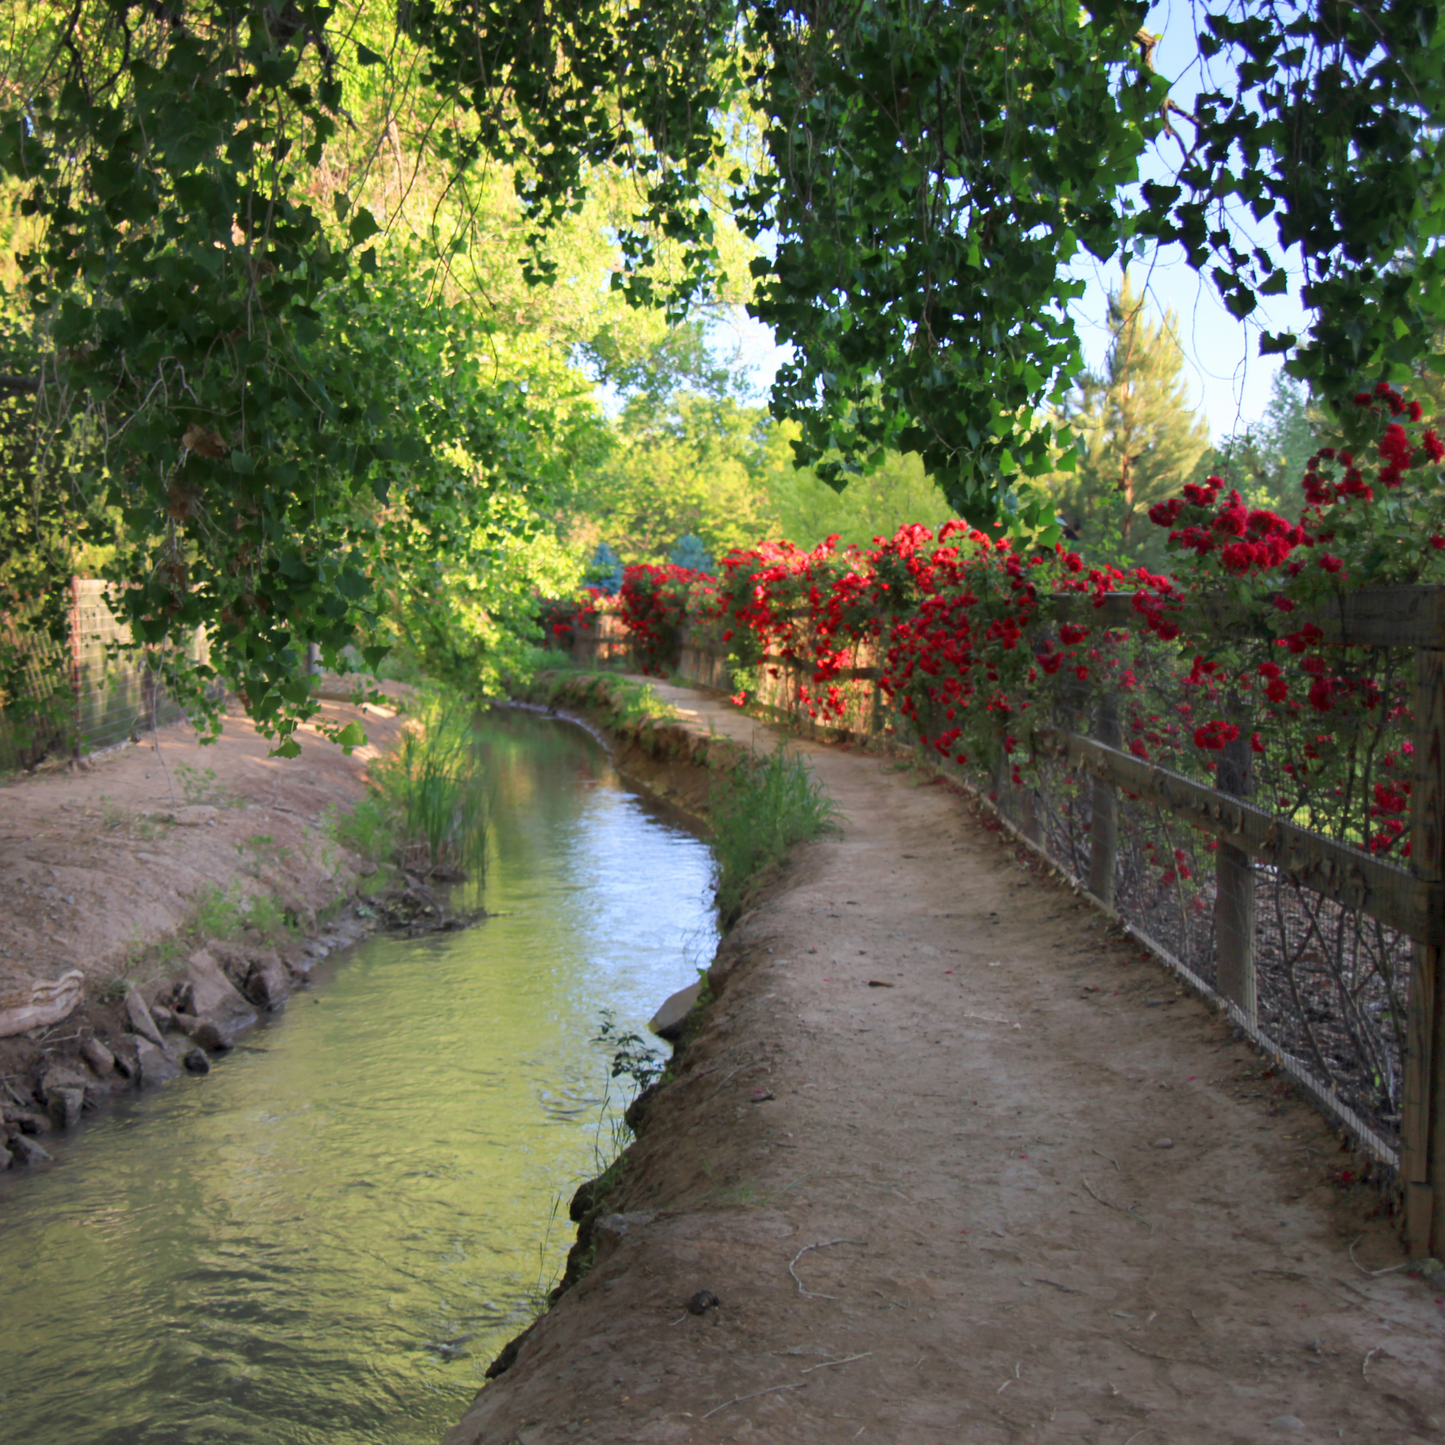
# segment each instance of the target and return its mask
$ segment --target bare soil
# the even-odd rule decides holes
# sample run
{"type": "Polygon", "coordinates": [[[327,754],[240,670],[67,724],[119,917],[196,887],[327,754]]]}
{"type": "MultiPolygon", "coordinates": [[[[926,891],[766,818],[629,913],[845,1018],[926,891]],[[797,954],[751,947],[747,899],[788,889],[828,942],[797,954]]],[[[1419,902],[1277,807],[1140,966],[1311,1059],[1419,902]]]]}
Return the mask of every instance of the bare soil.
{"type": "MultiPolygon", "coordinates": [[[[842,835],[804,848],[724,942],[711,974],[716,995],[670,1081],[647,1104],[619,1186],[584,1227],[591,1267],[523,1341],[511,1367],[481,1393],[446,1445],[728,1441],[1209,1442],[1435,1440],[1445,1426],[1445,1279],[1411,1275],[1383,1199],[1333,1132],[1205,1008],[1063,886],[978,818],[965,798],[896,765],[839,748],[797,742],[848,819],[842,835]]],[[[684,712],[691,743],[646,752],[696,757],[709,735],[771,747],[765,727],[688,689],[653,686],[684,712]]],[[[653,767],[661,791],[698,792],[681,762],[653,767]]]]}
{"type": "MultiPolygon", "coordinates": [[[[240,904],[257,895],[271,896],[304,936],[355,891],[359,875],[373,866],[326,838],[327,813],[350,808],[365,793],[368,763],[394,744],[402,724],[394,708],[326,700],[321,717],[328,722],[361,721],[369,742],[348,756],[312,727],[301,730],[302,755],[290,760],[268,757],[270,747],[237,708],[228,715],[220,741],[203,747],[184,723],[132,745],[9,780],[0,787],[0,875],[5,881],[0,916],[0,1010],[23,1006],[36,982],[50,982],[75,969],[85,976],[85,1001],[61,1023],[0,1041],[0,1107],[40,1107],[29,1095],[46,1067],[57,1060],[75,1061],[79,1044],[91,1036],[114,1042],[122,1032],[121,983],[154,987],[184,967],[185,956],[203,941],[194,931],[198,903],[218,890],[240,904]]],[[[240,939],[263,950],[274,940],[240,939]]],[[[92,1080],[86,1100],[105,1090],[92,1080]]],[[[299,962],[298,936],[290,944],[299,962]]]]}

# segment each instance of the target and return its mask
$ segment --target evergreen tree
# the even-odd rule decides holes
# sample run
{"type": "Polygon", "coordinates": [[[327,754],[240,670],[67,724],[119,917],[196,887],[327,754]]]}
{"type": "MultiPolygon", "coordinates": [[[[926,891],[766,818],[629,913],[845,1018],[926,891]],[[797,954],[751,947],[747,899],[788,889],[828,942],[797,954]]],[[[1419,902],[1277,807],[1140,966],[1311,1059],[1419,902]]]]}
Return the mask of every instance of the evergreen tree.
{"type": "Polygon", "coordinates": [[[597,545],[586,570],[585,581],[607,596],[616,596],[620,591],[623,578],[623,563],[609,543],[603,539],[597,545]]]}
{"type": "Polygon", "coordinates": [[[699,537],[690,533],[679,537],[671,550],[668,561],[673,565],[702,573],[712,574],[714,570],[713,560],[699,537]]]}
{"type": "Polygon", "coordinates": [[[1183,361],[1172,312],[1155,324],[1146,318],[1143,298],[1135,296],[1126,271],[1120,290],[1110,296],[1108,322],[1112,341],[1102,373],[1084,373],[1062,415],[1080,440],[1075,472],[1057,474],[1054,485],[1059,512],[1079,538],[1079,546],[1095,560],[1164,566],[1164,537],[1146,521],[1150,505],[1177,492],[1190,477],[1209,444],[1208,425],[1191,409],[1182,375],[1183,361]]]}
{"type": "Polygon", "coordinates": [[[1307,386],[1279,371],[1273,378],[1270,398],[1260,422],[1226,439],[1209,457],[1209,472],[1222,476],[1231,487],[1237,488],[1252,505],[1284,510],[1290,516],[1296,515],[1302,502],[1301,483],[1307,459],[1325,441],[1331,425],[1314,407],[1307,386]]]}

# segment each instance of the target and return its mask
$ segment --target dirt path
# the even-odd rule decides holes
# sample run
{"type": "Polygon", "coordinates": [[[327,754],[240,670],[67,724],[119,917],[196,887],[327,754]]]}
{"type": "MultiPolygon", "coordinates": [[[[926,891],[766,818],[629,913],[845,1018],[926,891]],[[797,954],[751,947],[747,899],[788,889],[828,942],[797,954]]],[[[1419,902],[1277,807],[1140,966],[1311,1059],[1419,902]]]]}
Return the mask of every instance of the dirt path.
{"type": "MultiPolygon", "coordinates": [[[[655,1098],[597,1241],[597,1264],[528,1337],[510,1371],[484,1390],[447,1445],[592,1441],[1136,1442],[1407,1441],[1445,1436],[1445,1280],[1367,1273],[1403,1262],[1390,1221],[1368,1217],[1378,1196],[1340,1180],[1350,1161],[1320,1117],[1288,1096],[1206,1011],[1072,897],[977,823],[961,798],[870,757],[799,743],[849,820],[843,837],[806,848],[781,886],[729,936],[714,972],[723,986],[678,1078],[655,1098]],[[684,1304],[705,1289],[722,1303],[696,1316],[684,1304]]],[[[762,729],[686,689],[653,685],[700,729],[749,739],[762,729]]]]}

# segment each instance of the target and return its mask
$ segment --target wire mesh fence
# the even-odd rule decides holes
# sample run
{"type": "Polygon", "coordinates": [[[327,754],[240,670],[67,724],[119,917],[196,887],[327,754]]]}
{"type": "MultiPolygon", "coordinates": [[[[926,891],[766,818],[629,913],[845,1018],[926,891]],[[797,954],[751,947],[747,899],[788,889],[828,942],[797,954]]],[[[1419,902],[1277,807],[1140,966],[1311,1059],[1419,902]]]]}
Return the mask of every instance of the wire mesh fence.
{"type": "MultiPolygon", "coordinates": [[[[990,764],[939,755],[938,764],[993,801],[1014,826],[1195,986],[1219,999],[1237,1021],[1388,1170],[1400,1167],[1412,974],[1422,920],[1409,932],[1390,921],[1414,882],[1409,870],[1409,815],[1414,763],[1414,647],[1377,645],[1334,648],[1326,681],[1299,669],[1271,638],[1256,645],[1256,683],[1238,686],[1251,639],[1235,637],[1229,688],[1216,684],[1211,664],[1124,628],[1096,626],[1087,682],[1051,690],[1023,726],[1017,713],[1004,726],[1020,734],[990,764]],[[1068,741],[1098,738],[1112,766],[1125,759],[1142,777],[1169,779],[1169,804],[1103,776],[1068,741]],[[1260,847],[1220,823],[1238,799],[1280,831],[1278,846],[1260,847]],[[1312,703],[1278,706],[1285,687],[1312,703]]],[[[743,675],[750,703],[830,734],[920,746],[937,720],[902,718],[880,686],[875,644],[857,643],[821,689],[814,676],[807,617],[798,617],[774,650],[743,675]]],[[[731,691],[740,678],[702,627],[685,637],[676,672],[683,678],[731,691]]],[[[626,629],[604,611],[579,649],[579,661],[626,661],[626,629]]]]}
{"type": "MultiPolygon", "coordinates": [[[[1254,964],[1255,1016],[1260,1037],[1318,1083],[1318,1093],[1354,1113],[1383,1144],[1381,1163],[1394,1164],[1399,1145],[1412,939],[1355,908],[1302,887],[1284,868],[1246,860],[1253,895],[1250,939],[1254,964]]],[[[1176,961],[1216,993],[1227,993],[1220,975],[1220,841],[1203,834],[1164,809],[1121,794],[1118,800],[1113,909],[1160,953],[1176,961]]],[[[1031,826],[1037,841],[1065,872],[1086,883],[1091,873],[1096,787],[1094,780],[1058,761],[1041,762],[1026,806],[1017,792],[1002,799],[1014,823],[1031,826]]]]}
{"type": "MultiPolygon", "coordinates": [[[[109,607],[108,585],[99,579],[71,579],[63,599],[43,599],[0,620],[0,644],[14,658],[12,696],[0,698],[0,773],[33,767],[46,758],[79,758],[181,720],[187,715],[157,674],[130,646],[130,633],[109,607]],[[65,613],[61,639],[37,624],[42,611],[53,611],[55,602],[62,601],[65,613]]],[[[207,660],[205,635],[198,632],[185,650],[192,661],[207,660]]]]}

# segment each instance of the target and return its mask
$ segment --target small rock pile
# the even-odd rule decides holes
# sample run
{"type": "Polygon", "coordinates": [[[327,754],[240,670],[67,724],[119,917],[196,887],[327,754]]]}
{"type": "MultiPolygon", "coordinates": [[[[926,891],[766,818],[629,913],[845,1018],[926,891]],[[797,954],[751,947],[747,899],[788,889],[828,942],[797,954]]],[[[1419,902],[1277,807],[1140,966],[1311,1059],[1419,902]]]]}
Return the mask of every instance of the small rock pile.
{"type": "Polygon", "coordinates": [[[257,933],[243,934],[237,941],[213,941],[192,952],[181,974],[135,983],[109,1005],[87,1003],[66,1021],[78,1029],[65,1052],[36,1047],[28,1076],[0,1087],[0,1170],[46,1163],[53,1157],[46,1141],[71,1129],[119,1093],[165,1084],[185,1073],[197,1076],[209,1073],[213,1058],[231,1049],[237,1034],[255,1025],[263,1013],[278,1012],[322,957],[360,937],[364,927],[353,921],[283,954],[257,933]]]}

